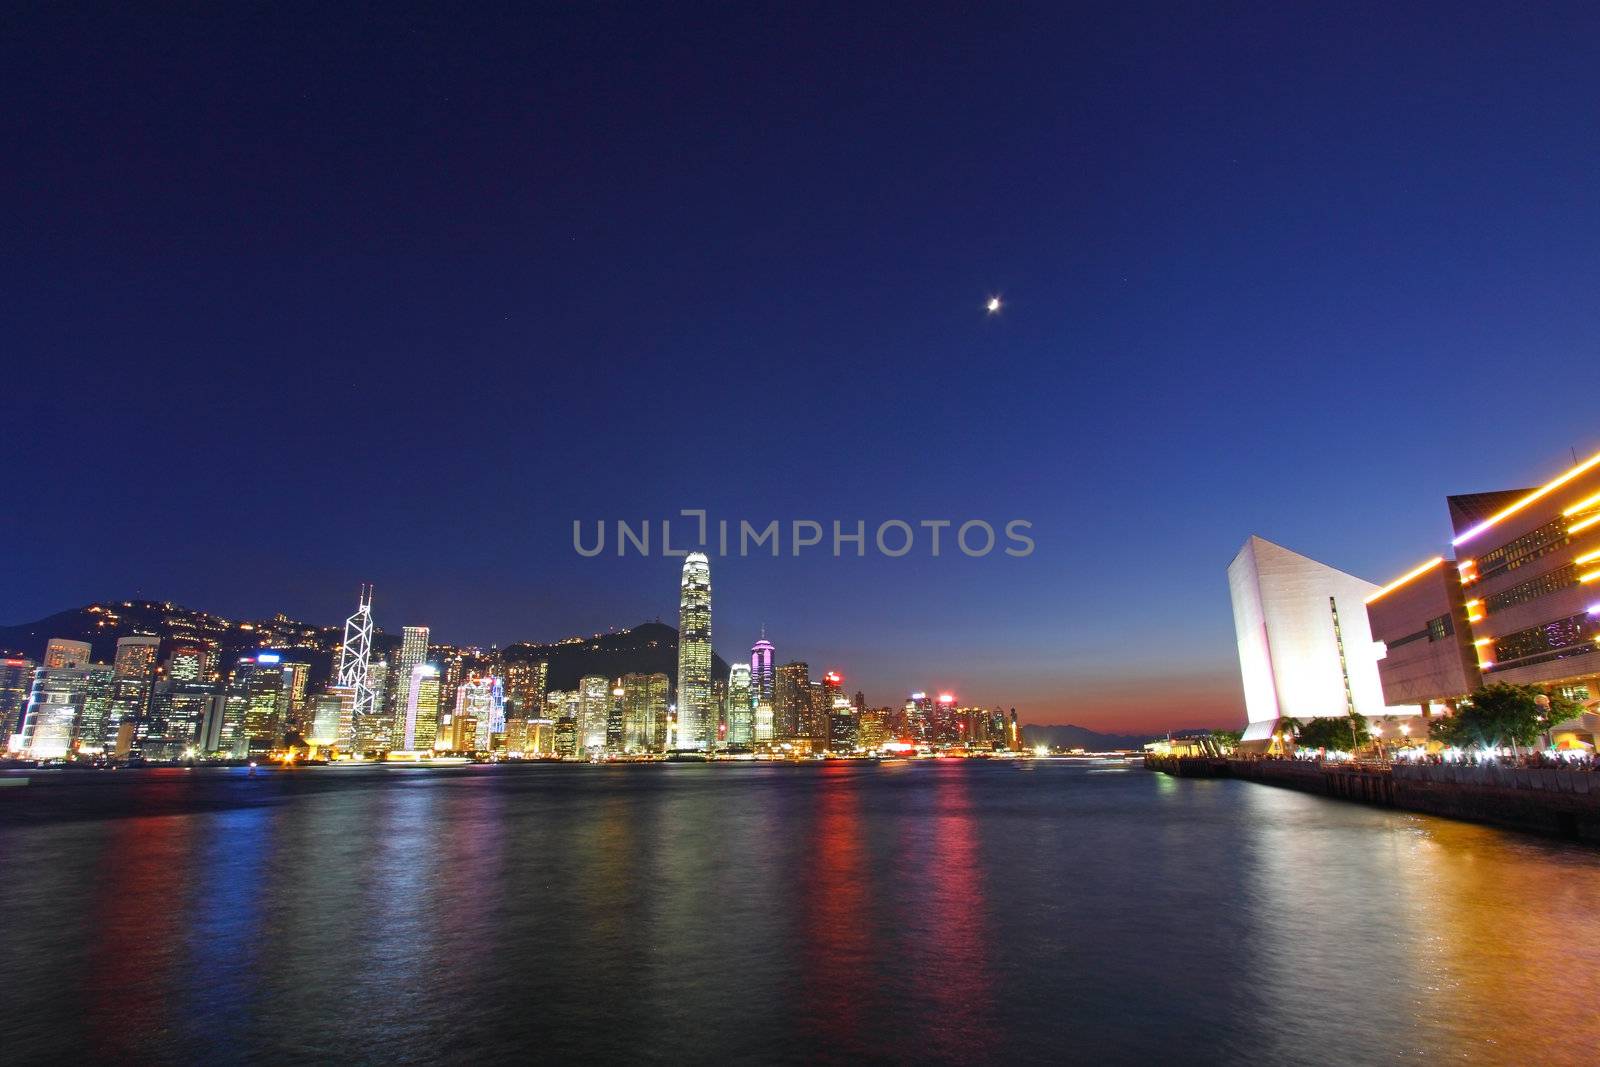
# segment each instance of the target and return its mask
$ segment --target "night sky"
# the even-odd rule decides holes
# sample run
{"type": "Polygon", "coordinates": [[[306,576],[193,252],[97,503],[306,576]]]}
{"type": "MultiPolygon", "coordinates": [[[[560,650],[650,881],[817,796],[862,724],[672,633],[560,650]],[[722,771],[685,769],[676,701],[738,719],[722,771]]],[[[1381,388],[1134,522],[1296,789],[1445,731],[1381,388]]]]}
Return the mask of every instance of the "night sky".
{"type": "Polygon", "coordinates": [[[935,686],[1039,720],[1128,729],[1244,721],[1224,568],[1252,532],[1372,580],[1386,580],[1447,543],[1446,494],[1535,484],[1600,446],[1593,405],[1600,323],[1600,8],[1363,5],[1314,15],[1295,5],[614,5],[571,6],[197,5],[188,12],[13,4],[0,18],[3,141],[0,306],[7,492],[0,622],[20,622],[97,599],[155,597],[233,615],[342,619],[361,580],[375,582],[378,625],[429,624],[447,642],[547,640],[676,615],[677,560],[576,556],[571,520],[669,518],[685,506],[734,520],[1030,519],[1034,556],[713,560],[715,647],[733,660],[766,628],[780,656],[838,669],[876,703],[935,686]]]}

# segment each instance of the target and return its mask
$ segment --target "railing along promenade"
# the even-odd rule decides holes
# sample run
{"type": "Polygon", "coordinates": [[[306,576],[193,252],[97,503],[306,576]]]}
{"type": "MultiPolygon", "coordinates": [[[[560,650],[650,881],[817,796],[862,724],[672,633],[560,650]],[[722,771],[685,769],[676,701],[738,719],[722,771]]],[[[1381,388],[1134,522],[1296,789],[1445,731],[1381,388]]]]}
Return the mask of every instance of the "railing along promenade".
{"type": "Polygon", "coordinates": [[[1275,758],[1146,756],[1146,767],[1175,776],[1191,778],[1234,778],[1281,786],[1333,797],[1570,838],[1600,844],[1600,772],[1592,767],[1528,766],[1518,764],[1443,762],[1398,763],[1275,758]]]}

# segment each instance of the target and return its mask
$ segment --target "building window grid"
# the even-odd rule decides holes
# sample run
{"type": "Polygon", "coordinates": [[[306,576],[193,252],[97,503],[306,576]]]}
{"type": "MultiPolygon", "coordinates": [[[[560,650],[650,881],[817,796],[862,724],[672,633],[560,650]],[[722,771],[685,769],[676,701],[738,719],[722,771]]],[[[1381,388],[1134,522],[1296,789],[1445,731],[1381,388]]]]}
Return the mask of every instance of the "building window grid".
{"type": "Polygon", "coordinates": [[[1558,517],[1550,522],[1480,556],[1476,561],[1477,576],[1480,581],[1501,573],[1520,568],[1566,546],[1570,541],[1567,531],[1568,518],[1558,517]]]}
{"type": "Polygon", "coordinates": [[[1490,674],[1514,668],[1521,668],[1562,659],[1590,654],[1600,649],[1592,641],[1538,655],[1524,657],[1511,662],[1500,661],[1481,669],[1483,673],[1490,674]]]}
{"type": "Polygon", "coordinates": [[[1554,620],[1494,639],[1495,661],[1485,672],[1499,671],[1593,653],[1598,649],[1594,639],[1598,628],[1586,611],[1574,615],[1554,620]]]}
{"type": "Polygon", "coordinates": [[[1577,567],[1573,564],[1568,564],[1495,594],[1483,597],[1483,605],[1486,613],[1492,613],[1520,604],[1529,602],[1552,593],[1561,591],[1577,584],[1577,567]]]}

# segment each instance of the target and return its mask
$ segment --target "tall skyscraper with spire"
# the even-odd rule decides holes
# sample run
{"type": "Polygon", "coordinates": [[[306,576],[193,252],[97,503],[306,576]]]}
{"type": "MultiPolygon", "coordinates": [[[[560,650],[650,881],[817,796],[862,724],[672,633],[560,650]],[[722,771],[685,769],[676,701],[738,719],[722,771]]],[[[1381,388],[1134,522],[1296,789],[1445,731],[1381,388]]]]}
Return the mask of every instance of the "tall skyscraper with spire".
{"type": "Polygon", "coordinates": [[[712,691],[711,584],[707,555],[696,552],[686,557],[681,576],[678,648],[677,711],[677,735],[674,748],[706,750],[709,746],[708,724],[713,723],[712,691]]]}
{"type": "Polygon", "coordinates": [[[349,692],[351,703],[351,719],[347,734],[342,722],[338,745],[346,750],[359,747],[361,739],[369,735],[378,710],[369,674],[369,664],[374,626],[371,612],[372,586],[363,585],[360,591],[357,611],[346,620],[337,673],[337,686],[349,692]]]}

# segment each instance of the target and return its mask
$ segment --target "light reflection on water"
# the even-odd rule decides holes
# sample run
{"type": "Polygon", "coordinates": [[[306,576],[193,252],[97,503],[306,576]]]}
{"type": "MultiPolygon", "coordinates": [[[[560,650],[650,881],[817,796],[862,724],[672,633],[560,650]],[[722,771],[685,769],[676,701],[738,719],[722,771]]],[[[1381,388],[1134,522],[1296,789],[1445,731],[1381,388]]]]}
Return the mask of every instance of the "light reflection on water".
{"type": "Polygon", "coordinates": [[[1592,850],[1239,782],[1178,780],[1142,772],[1107,774],[1056,761],[1022,765],[943,761],[911,765],[561,767],[305,771],[275,775],[136,773],[61,780],[44,776],[0,802],[0,973],[7,1062],[55,1060],[66,1047],[97,1060],[233,1062],[616,1058],[776,1061],[869,1059],[1345,1062],[1592,1062],[1600,1010],[1591,992],[1600,976],[1600,855],[1592,850]]]}

